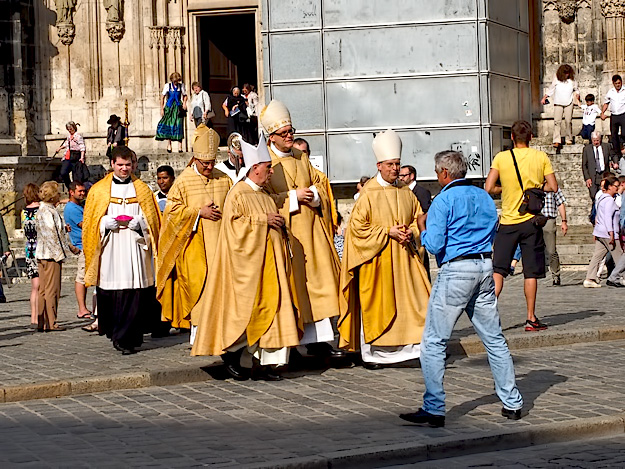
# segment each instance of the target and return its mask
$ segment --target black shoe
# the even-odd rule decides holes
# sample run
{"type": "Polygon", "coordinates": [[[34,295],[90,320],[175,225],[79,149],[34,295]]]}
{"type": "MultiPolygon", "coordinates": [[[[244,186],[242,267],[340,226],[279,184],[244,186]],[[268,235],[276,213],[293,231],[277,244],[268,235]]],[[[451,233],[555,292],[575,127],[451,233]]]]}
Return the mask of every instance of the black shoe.
{"type": "Polygon", "coordinates": [[[260,380],[269,381],[282,381],[283,377],[276,372],[269,366],[262,366],[258,367],[254,367],[252,370],[251,375],[252,380],[256,381],[260,380]]]}
{"type": "Polygon", "coordinates": [[[559,286],[561,285],[561,281],[560,276],[558,276],[553,278],[553,286],[559,286]]]}
{"type": "Polygon", "coordinates": [[[501,410],[502,416],[503,416],[511,420],[520,420],[522,417],[521,413],[521,409],[515,410],[511,410],[507,409],[504,407],[502,407],[502,412],[501,410]]]}
{"type": "Polygon", "coordinates": [[[383,369],[384,367],[384,365],[379,363],[365,362],[363,362],[363,367],[368,370],[376,370],[383,369]]]}
{"type": "Polygon", "coordinates": [[[421,408],[419,408],[417,412],[413,413],[400,414],[399,417],[402,419],[412,423],[424,425],[425,424],[436,428],[445,426],[445,416],[434,415],[429,413],[421,408]]]}
{"type": "Polygon", "coordinates": [[[345,351],[341,350],[334,349],[329,343],[325,342],[316,343],[308,344],[307,343],[306,348],[309,354],[317,357],[340,358],[345,358],[347,355],[345,351]]]}
{"type": "Polygon", "coordinates": [[[7,301],[6,297],[2,296],[0,298],[0,303],[7,303],[7,301]]]}
{"type": "Polygon", "coordinates": [[[609,280],[606,283],[607,286],[622,288],[625,287],[625,285],[624,285],[620,283],[613,282],[609,280]]]}
{"type": "Polygon", "coordinates": [[[240,359],[243,348],[241,351],[233,352],[228,352],[224,353],[221,357],[224,363],[226,370],[230,376],[236,380],[243,381],[248,379],[249,377],[247,372],[244,368],[240,366],[240,359]]]}
{"type": "Polygon", "coordinates": [[[123,353],[121,354],[124,355],[130,355],[136,353],[136,351],[134,347],[126,348],[120,345],[117,341],[113,341],[113,345],[115,349],[123,353]]]}
{"type": "Polygon", "coordinates": [[[260,360],[254,357],[253,358],[253,365],[251,373],[251,379],[257,381],[257,380],[272,381],[280,381],[284,378],[276,372],[271,366],[264,366],[260,364],[260,360]]]}

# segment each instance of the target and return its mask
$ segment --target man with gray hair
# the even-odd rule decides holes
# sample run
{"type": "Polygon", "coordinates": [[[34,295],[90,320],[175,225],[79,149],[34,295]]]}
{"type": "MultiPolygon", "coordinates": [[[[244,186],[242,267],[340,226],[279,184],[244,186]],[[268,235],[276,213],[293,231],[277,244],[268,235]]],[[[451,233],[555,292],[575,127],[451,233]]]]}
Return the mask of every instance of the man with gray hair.
{"type": "Polygon", "coordinates": [[[591,133],[591,143],[585,145],[582,154],[582,170],[586,186],[589,190],[590,199],[594,202],[596,194],[601,190],[600,186],[603,172],[615,166],[618,167],[618,155],[615,154],[611,156],[611,149],[609,143],[602,143],[602,134],[598,130],[591,133]]]}
{"type": "Polygon", "coordinates": [[[440,269],[432,289],[421,346],[421,365],[426,388],[422,407],[416,412],[399,415],[405,421],[437,427],[443,427],[445,423],[445,395],[443,383],[447,342],[460,315],[465,311],[486,348],[497,395],[503,403],[502,416],[515,420],[521,419],[522,397],[516,385],[513,362],[501,328],[493,277],[492,248],[497,222],[497,210],[491,197],[482,189],[474,186],[466,178],[467,162],[459,152],[443,151],[435,155],[435,169],[439,184],[444,188],[433,201],[427,214],[419,217],[418,222],[422,242],[428,251],[435,255],[440,269]]]}

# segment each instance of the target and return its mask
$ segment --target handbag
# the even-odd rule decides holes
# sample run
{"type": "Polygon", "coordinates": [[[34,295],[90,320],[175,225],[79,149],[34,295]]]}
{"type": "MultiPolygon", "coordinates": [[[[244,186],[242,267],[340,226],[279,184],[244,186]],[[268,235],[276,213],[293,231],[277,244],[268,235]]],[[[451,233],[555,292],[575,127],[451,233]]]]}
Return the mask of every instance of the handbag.
{"type": "Polygon", "coordinates": [[[185,118],[187,113],[187,109],[186,111],[181,104],[178,108],[178,117],[181,118],[185,118]]]}
{"type": "Polygon", "coordinates": [[[83,182],[87,182],[90,178],[90,172],[88,167],[84,162],[78,161],[74,166],[72,173],[73,180],[83,182]]]}
{"type": "MultiPolygon", "coordinates": [[[[537,188],[532,188],[525,190],[522,181],[520,173],[513,150],[510,149],[512,156],[519,184],[523,193],[522,202],[518,210],[520,214],[527,214],[540,215],[544,206],[545,192],[543,189],[537,188]]],[[[543,222],[542,226],[544,226],[543,222]]]]}
{"type": "MultiPolygon", "coordinates": [[[[205,123],[212,118],[215,117],[215,114],[213,110],[212,109],[206,112],[206,116],[204,120],[205,123]]],[[[206,109],[206,107],[204,99],[204,95],[202,95],[202,100],[203,108],[206,109]]]]}

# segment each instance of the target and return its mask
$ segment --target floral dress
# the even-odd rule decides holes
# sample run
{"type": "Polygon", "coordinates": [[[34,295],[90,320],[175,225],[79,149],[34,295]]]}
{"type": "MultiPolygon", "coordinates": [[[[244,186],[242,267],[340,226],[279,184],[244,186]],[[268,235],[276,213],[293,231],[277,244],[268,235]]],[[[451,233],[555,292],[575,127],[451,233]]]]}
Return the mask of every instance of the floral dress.
{"type": "Polygon", "coordinates": [[[22,212],[21,220],[25,238],[25,255],[27,275],[29,279],[37,278],[39,275],[35,255],[37,243],[36,216],[39,207],[33,207],[29,208],[25,208],[22,212]]]}

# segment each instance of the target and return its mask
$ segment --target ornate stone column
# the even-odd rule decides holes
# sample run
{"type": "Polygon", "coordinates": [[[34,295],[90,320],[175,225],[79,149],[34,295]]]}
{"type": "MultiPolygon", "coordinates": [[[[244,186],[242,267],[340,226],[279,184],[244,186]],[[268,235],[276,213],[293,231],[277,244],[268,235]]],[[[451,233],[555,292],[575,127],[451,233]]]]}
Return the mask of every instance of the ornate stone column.
{"type": "Polygon", "coordinates": [[[154,63],[153,74],[154,86],[151,88],[159,95],[163,85],[167,82],[166,75],[167,70],[166,69],[165,54],[166,46],[166,27],[162,26],[149,26],[150,34],[150,48],[153,52],[153,65],[154,63]]]}
{"type": "Polygon", "coordinates": [[[625,0],[601,0],[601,7],[602,13],[605,18],[606,28],[607,56],[604,71],[613,74],[625,71],[625,0]]]}

